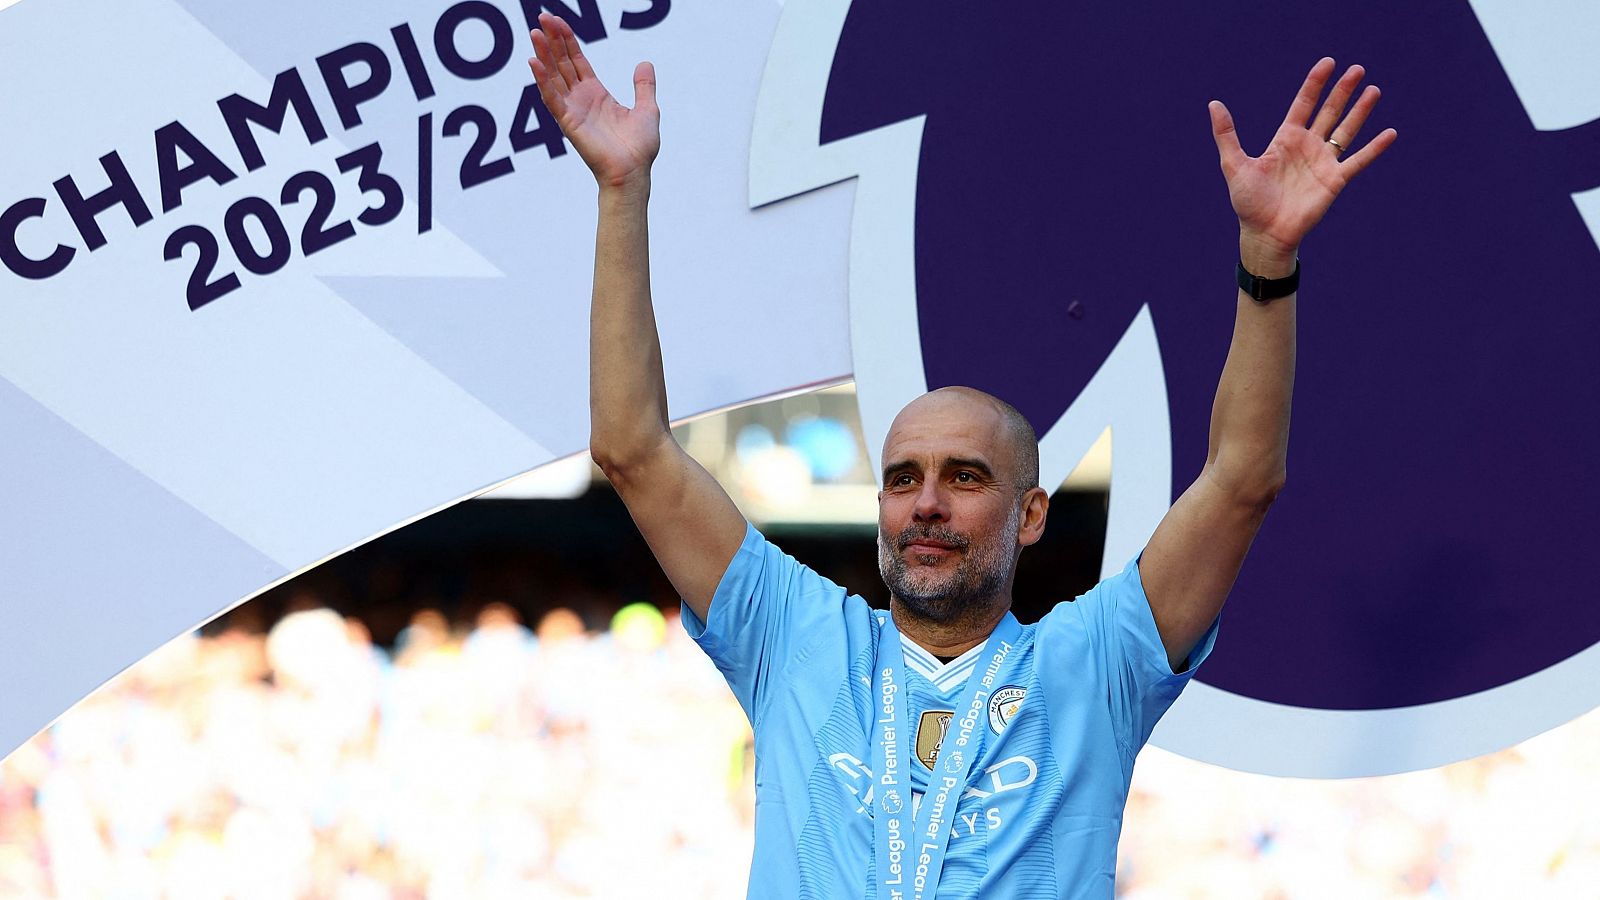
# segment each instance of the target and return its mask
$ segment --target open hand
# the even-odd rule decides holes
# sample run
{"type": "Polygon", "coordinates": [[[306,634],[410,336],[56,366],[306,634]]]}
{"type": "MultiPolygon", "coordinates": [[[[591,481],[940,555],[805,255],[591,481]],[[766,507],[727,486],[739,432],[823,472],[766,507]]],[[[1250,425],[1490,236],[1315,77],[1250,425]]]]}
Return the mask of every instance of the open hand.
{"type": "Polygon", "coordinates": [[[536,56],[528,61],[545,104],[602,187],[621,186],[648,176],[650,167],[659,150],[659,112],[655,98],[655,74],[651,62],[639,62],[633,75],[636,107],[629,109],[617,102],[598,79],[569,24],[548,12],[539,14],[540,27],[530,33],[536,56]]]}
{"type": "Polygon", "coordinates": [[[1287,256],[1291,261],[1304,236],[1317,224],[1349,181],[1386,150],[1398,136],[1394,128],[1386,129],[1363,147],[1340,160],[1360,130],[1380,95],[1378,88],[1369,84],[1341,122],[1346,104],[1365,73],[1360,65],[1351,66],[1335,85],[1314,120],[1307,124],[1319,96],[1335,67],[1333,58],[1324,58],[1313,66],[1268,147],[1260,157],[1250,157],[1243,152],[1229,111],[1219,100],[1209,104],[1213,131],[1232,203],[1241,223],[1241,242],[1260,245],[1266,253],[1287,256]]]}

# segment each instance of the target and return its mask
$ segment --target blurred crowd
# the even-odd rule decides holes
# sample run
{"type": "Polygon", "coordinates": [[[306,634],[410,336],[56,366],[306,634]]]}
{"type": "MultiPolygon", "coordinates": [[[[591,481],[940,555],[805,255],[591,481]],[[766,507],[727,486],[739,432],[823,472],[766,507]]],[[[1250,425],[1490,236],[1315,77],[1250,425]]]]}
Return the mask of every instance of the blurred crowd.
{"type": "Polygon", "coordinates": [[[1598,900],[1600,888],[1600,712],[1591,714],[1507,750],[1440,768],[1386,777],[1327,781],[1251,775],[1197,763],[1150,746],[1138,758],[1119,852],[1118,895],[1133,900],[1176,900],[1180,898],[1295,898],[1467,898],[1471,900],[1598,900]]]}
{"type": "Polygon", "coordinates": [[[509,607],[490,603],[469,630],[454,630],[437,610],[417,612],[391,654],[374,647],[361,623],[324,608],[292,613],[263,635],[237,630],[176,640],[77,706],[0,765],[0,897],[255,898],[742,897],[750,857],[752,804],[747,725],[717,672],[677,625],[645,603],[623,608],[605,633],[588,635],[575,612],[556,608],[529,630],[509,607]]]}
{"type": "MultiPolygon", "coordinates": [[[[742,897],[750,860],[753,792],[749,728],[718,674],[668,613],[644,603],[624,607],[601,633],[589,632],[576,612],[557,608],[528,628],[509,605],[490,603],[462,626],[426,608],[413,616],[390,651],[374,645],[362,622],[320,607],[293,612],[262,634],[240,626],[182,637],[108,684],[0,765],[0,897],[382,898],[742,897]]],[[[1505,752],[1433,771],[1329,783],[1248,775],[1202,765],[1150,747],[1139,759],[1121,844],[1117,893],[1124,898],[1600,898],[1600,717],[1591,715],[1505,752]]]]}

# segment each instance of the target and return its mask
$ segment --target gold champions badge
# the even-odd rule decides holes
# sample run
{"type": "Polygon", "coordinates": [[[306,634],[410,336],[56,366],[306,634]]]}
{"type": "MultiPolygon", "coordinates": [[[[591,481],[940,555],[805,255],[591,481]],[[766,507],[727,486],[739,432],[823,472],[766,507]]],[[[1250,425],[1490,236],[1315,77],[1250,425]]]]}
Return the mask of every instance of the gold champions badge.
{"type": "Polygon", "coordinates": [[[916,730],[915,751],[917,759],[931,771],[938,757],[939,751],[955,713],[949,710],[929,710],[922,713],[916,730]]]}

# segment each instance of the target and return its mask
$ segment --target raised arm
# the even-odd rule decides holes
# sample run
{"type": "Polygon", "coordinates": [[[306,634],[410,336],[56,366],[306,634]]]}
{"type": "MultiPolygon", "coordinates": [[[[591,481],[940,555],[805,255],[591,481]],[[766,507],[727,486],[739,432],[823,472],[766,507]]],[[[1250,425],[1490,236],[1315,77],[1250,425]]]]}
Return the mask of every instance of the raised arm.
{"type": "Polygon", "coordinates": [[[659,112],[655,99],[655,74],[650,62],[641,62],[634,71],[635,108],[622,107],[599,82],[572,29],[560,18],[544,12],[531,35],[536,56],[529,62],[544,102],[598,180],[599,204],[591,317],[591,455],[615,487],[662,568],[684,601],[704,621],[716,587],[744,537],[747,523],[718,483],[676,444],[670,430],[660,346],[650,297],[647,218],[651,166],[659,149],[659,112]]]}
{"type": "MultiPolygon", "coordinates": [[[[1198,478],[1179,498],[1157,528],[1141,558],[1140,575],[1172,668],[1181,671],[1191,650],[1219,613],[1266,512],[1284,483],[1294,365],[1296,294],[1258,303],[1241,289],[1237,292],[1235,331],[1213,405],[1207,462],[1198,478]]],[[[1345,117],[1344,109],[1364,75],[1361,66],[1351,66],[1338,81],[1313,121],[1312,112],[1336,64],[1326,57],[1312,68],[1267,150],[1255,159],[1242,152],[1229,111],[1219,100],[1210,104],[1213,132],[1234,209],[1240,220],[1240,262],[1249,273],[1268,279],[1288,278],[1296,269],[1298,248],[1346,184],[1393,143],[1397,133],[1390,128],[1341,161],[1379,97],[1378,88],[1368,85],[1345,117]]]]}

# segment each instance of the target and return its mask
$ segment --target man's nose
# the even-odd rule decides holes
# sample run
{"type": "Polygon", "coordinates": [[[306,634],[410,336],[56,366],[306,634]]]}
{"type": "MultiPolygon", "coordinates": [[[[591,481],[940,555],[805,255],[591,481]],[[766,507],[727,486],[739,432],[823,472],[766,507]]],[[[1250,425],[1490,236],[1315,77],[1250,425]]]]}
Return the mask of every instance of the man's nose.
{"type": "Polygon", "coordinates": [[[930,481],[923,483],[917,495],[914,510],[914,516],[919,521],[948,521],[949,513],[946,497],[941,485],[936,482],[930,481]]]}

